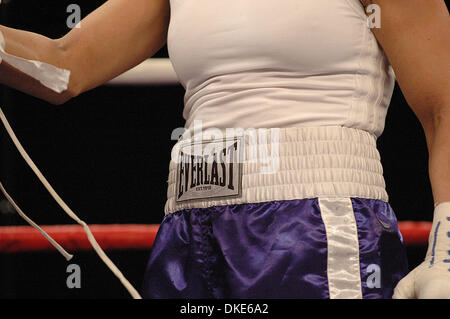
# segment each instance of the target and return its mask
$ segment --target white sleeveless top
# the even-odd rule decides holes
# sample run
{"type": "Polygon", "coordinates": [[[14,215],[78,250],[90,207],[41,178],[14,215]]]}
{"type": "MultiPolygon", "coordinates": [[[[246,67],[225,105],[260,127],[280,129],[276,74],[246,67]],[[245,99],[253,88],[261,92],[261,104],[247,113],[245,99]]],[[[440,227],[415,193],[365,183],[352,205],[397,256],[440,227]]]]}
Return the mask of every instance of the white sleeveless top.
{"type": "Polygon", "coordinates": [[[390,102],[395,82],[395,75],[384,53],[367,24],[367,18],[359,0],[182,0],[171,0],[171,19],[168,36],[169,56],[180,81],[186,90],[183,116],[186,120],[186,128],[191,129],[195,120],[201,120],[203,128],[239,128],[339,126],[364,130],[378,137],[383,131],[387,108],[390,102]]]}

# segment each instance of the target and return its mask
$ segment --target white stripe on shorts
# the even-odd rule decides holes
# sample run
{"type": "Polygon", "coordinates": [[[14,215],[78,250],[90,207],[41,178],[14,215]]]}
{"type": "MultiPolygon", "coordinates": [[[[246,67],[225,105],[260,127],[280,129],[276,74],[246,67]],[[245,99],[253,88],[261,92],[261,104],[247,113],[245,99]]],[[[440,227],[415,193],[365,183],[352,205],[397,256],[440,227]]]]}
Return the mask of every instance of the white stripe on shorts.
{"type": "Polygon", "coordinates": [[[357,228],[351,200],[350,198],[319,198],[319,203],[322,219],[324,223],[326,232],[328,249],[327,264],[327,270],[330,299],[362,299],[362,291],[360,271],[359,249],[359,245],[357,228]]]}

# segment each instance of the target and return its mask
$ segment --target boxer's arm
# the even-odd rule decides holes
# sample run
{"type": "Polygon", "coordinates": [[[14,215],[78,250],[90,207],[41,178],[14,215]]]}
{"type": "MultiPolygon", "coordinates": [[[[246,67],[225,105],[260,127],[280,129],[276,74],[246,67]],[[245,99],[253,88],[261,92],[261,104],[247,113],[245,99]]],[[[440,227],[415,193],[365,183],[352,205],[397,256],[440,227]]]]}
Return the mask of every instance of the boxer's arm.
{"type": "Polygon", "coordinates": [[[435,203],[450,201],[450,91],[449,87],[450,79],[450,19],[448,10],[443,0],[361,0],[363,5],[376,4],[381,8],[381,28],[372,29],[378,41],[383,48],[395,72],[398,83],[408,103],[422,124],[426,137],[429,154],[429,172],[435,203]]]}
{"type": "Polygon", "coordinates": [[[9,54],[30,60],[36,60],[50,64],[62,69],[71,71],[68,89],[60,94],[54,92],[42,85],[36,80],[20,72],[4,62],[0,64],[0,83],[4,84],[54,104],[60,104],[81,93],[98,86],[110,80],[155,54],[166,42],[170,11],[168,0],[133,0],[132,4],[127,0],[109,0],[81,21],[81,28],[75,28],[63,37],[55,40],[30,32],[0,26],[0,30],[3,34],[6,42],[5,51],[9,54]]]}

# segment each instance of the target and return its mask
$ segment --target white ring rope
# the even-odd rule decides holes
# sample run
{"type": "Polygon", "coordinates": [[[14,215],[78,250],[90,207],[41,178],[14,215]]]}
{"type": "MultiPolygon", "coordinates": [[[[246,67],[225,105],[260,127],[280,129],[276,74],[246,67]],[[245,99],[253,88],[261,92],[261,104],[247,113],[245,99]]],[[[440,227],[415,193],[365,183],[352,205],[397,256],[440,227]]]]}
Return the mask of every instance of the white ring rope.
{"type": "MultiPolygon", "coordinates": [[[[84,230],[87,235],[89,241],[96,252],[101,259],[121,282],[123,285],[134,299],[141,299],[141,297],[134,287],[129,282],[115,265],[104,252],[97,242],[86,223],[80,219],[78,217],[62,199],[56,192],[31,159],[24,149],[11,127],[0,106],[0,118],[8,133],[18,150],[24,159],[50,194],[65,212],[74,220],[83,227],[84,230]]],[[[34,226],[38,226],[30,219],[25,217],[25,220],[42,233],[53,244],[59,245],[53,240],[41,229],[34,226]]],[[[19,208],[8,194],[7,194],[2,185],[1,188],[8,200],[11,199],[11,204],[15,207],[19,208]]],[[[57,249],[63,254],[66,259],[72,256],[63,250],[57,249]]],[[[23,212],[19,209],[20,215],[23,216],[23,212]]]]}
{"type": "Polygon", "coordinates": [[[107,83],[107,85],[131,85],[135,86],[150,85],[175,85],[180,83],[169,58],[150,58],[143,62],[137,66],[122,74],[107,83]]]}

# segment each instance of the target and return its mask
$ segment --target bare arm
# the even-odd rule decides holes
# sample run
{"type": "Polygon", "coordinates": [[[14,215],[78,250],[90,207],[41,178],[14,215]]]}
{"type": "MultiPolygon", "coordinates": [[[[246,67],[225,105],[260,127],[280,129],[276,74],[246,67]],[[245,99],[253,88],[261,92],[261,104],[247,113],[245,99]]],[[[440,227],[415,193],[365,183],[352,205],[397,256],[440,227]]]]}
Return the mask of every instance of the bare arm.
{"type": "Polygon", "coordinates": [[[422,124],[426,137],[429,154],[429,172],[435,204],[450,201],[450,46],[450,18],[444,0],[361,0],[363,5],[376,4],[381,7],[381,28],[372,30],[386,53],[395,71],[399,85],[408,103],[422,124]]]}
{"type": "Polygon", "coordinates": [[[4,84],[54,104],[60,104],[81,93],[103,84],[155,54],[166,42],[170,13],[169,0],[134,0],[132,5],[126,0],[109,0],[81,21],[81,28],[75,28],[62,38],[55,40],[33,33],[0,26],[0,30],[4,35],[6,42],[6,52],[23,58],[45,62],[71,71],[69,86],[67,91],[58,94],[46,88],[37,81],[13,68],[6,63],[0,63],[0,83],[4,84]]]}

